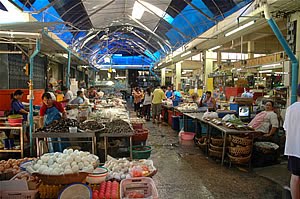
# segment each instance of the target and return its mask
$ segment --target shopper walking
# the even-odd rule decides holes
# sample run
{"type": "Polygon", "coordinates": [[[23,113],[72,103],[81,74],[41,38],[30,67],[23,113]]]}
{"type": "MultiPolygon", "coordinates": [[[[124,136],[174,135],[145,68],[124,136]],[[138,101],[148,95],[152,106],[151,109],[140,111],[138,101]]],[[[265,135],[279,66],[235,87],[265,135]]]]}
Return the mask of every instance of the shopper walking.
{"type": "Polygon", "coordinates": [[[151,105],[152,97],[152,93],[150,88],[148,87],[146,90],[146,91],[144,95],[143,110],[146,121],[150,121],[151,105]]]}
{"type": "Polygon", "coordinates": [[[152,97],[152,117],[153,123],[155,123],[155,119],[157,119],[157,122],[160,123],[160,117],[162,106],[162,101],[167,99],[165,93],[166,88],[165,86],[159,87],[161,86],[157,86],[157,87],[154,91],[152,97]]]}
{"type": "Polygon", "coordinates": [[[300,199],[300,143],[300,131],[299,133],[300,125],[299,121],[300,113],[300,83],[298,86],[297,92],[298,98],[298,102],[296,102],[287,108],[284,125],[283,126],[286,132],[286,139],[285,150],[284,154],[288,156],[288,168],[291,173],[291,178],[290,182],[291,194],[293,199],[300,199]]]}

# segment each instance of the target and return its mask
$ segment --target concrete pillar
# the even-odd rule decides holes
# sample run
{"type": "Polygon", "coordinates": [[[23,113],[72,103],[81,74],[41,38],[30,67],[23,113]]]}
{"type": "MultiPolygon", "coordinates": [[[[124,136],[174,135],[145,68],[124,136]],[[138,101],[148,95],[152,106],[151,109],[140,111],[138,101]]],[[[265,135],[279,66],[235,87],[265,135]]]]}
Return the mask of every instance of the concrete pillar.
{"type": "Polygon", "coordinates": [[[220,66],[222,62],[222,55],[221,51],[217,51],[217,65],[220,66]]]}
{"type": "Polygon", "coordinates": [[[161,71],[161,85],[165,85],[166,75],[166,68],[162,68],[161,71]]]}
{"type": "Polygon", "coordinates": [[[183,63],[179,62],[178,63],[177,62],[175,66],[176,68],[176,74],[175,78],[176,76],[175,82],[175,86],[176,90],[180,90],[181,88],[181,64],[183,63]]]}
{"type": "Polygon", "coordinates": [[[254,41],[248,41],[248,52],[247,50],[248,54],[248,59],[250,59],[254,58],[254,49],[255,51],[254,45],[254,41]]]}
{"type": "Polygon", "coordinates": [[[205,51],[203,55],[204,57],[204,84],[206,89],[205,90],[208,88],[208,75],[213,72],[213,61],[212,56],[213,58],[213,52],[205,51]]]}

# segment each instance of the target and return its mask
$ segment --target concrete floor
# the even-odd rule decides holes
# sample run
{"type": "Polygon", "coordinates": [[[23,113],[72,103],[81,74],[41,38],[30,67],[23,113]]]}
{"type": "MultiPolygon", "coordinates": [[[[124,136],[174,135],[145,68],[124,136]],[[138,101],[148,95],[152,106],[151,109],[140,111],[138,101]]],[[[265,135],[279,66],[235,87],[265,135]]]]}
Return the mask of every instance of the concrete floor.
{"type": "Polygon", "coordinates": [[[221,198],[244,199],[269,199],[282,198],[283,193],[282,186],[266,178],[259,175],[252,171],[249,172],[243,169],[239,169],[236,167],[221,166],[219,162],[206,157],[193,142],[179,142],[177,133],[168,126],[164,124],[153,124],[148,121],[145,127],[149,129],[150,133],[147,144],[153,147],[151,158],[159,171],[153,178],[156,184],[159,194],[159,198],[164,199],[216,199],[221,198]]]}

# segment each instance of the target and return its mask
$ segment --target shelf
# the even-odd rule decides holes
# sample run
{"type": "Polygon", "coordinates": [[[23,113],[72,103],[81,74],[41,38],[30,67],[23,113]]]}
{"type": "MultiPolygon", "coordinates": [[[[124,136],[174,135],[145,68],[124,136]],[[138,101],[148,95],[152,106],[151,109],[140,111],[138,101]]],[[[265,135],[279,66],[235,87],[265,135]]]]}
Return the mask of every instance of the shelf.
{"type": "Polygon", "coordinates": [[[18,149],[10,149],[4,150],[6,149],[0,149],[0,152],[22,152],[22,150],[20,149],[16,150],[18,149]]]}

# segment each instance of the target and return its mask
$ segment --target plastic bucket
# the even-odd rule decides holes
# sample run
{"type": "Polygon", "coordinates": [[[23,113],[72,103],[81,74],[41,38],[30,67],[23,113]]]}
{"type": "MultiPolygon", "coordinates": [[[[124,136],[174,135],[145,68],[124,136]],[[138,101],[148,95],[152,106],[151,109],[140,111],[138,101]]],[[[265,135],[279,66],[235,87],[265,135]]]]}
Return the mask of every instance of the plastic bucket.
{"type": "Polygon", "coordinates": [[[172,121],[173,111],[169,110],[168,111],[168,124],[171,126],[172,125],[172,121]]]}
{"type": "Polygon", "coordinates": [[[196,134],[192,132],[182,132],[181,134],[180,132],[181,139],[184,140],[193,140],[196,134]]]}
{"type": "Polygon", "coordinates": [[[152,149],[151,146],[134,146],[133,145],[132,150],[133,159],[148,159],[150,157],[152,149]]]}
{"type": "Polygon", "coordinates": [[[178,131],[179,131],[179,120],[180,116],[172,116],[172,129],[178,131]]]}

